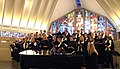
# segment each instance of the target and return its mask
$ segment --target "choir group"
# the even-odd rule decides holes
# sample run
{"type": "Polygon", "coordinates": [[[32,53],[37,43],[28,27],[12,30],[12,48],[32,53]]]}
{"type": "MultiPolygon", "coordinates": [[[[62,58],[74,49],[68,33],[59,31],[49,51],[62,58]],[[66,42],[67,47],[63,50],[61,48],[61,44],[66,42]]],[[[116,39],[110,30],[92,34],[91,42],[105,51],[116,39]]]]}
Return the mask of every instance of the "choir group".
{"type": "Polygon", "coordinates": [[[98,69],[98,63],[103,64],[107,67],[109,67],[111,65],[112,68],[114,68],[113,64],[113,60],[111,52],[114,51],[114,43],[112,39],[108,34],[108,33],[103,31],[99,32],[95,31],[95,32],[88,31],[90,32],[88,34],[83,32],[84,31],[83,29],[79,30],[74,30],[73,34],[71,36],[69,33],[66,28],[64,32],[62,32],[62,33],[57,30],[56,29],[56,33],[52,34],[50,31],[47,35],[47,33],[44,29],[43,33],[41,29],[39,34],[37,31],[35,34],[30,34],[26,37],[21,40],[14,40],[16,41],[9,46],[12,48],[12,56],[14,60],[18,60],[19,56],[19,52],[26,50],[35,50],[37,54],[38,53],[45,55],[43,54],[58,55],[81,55],[85,56],[86,61],[85,66],[88,69],[98,69]]]}

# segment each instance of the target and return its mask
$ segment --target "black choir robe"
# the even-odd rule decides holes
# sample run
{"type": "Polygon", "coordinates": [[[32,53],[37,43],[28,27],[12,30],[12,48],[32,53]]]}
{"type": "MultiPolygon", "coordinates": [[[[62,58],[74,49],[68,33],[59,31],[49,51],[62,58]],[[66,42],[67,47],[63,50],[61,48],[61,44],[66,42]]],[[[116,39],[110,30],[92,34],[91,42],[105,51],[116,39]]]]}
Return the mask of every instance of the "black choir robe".
{"type": "Polygon", "coordinates": [[[98,69],[98,57],[96,53],[94,51],[91,55],[89,54],[88,53],[87,58],[86,69],[98,69]]]}
{"type": "Polygon", "coordinates": [[[48,40],[43,40],[41,43],[41,49],[44,50],[49,50],[50,48],[49,49],[50,45],[50,44],[48,40]],[[43,47],[46,46],[48,47],[43,47]]]}
{"type": "Polygon", "coordinates": [[[80,55],[81,53],[81,55],[85,54],[85,46],[84,42],[78,41],[77,44],[77,54],[80,55]]]}

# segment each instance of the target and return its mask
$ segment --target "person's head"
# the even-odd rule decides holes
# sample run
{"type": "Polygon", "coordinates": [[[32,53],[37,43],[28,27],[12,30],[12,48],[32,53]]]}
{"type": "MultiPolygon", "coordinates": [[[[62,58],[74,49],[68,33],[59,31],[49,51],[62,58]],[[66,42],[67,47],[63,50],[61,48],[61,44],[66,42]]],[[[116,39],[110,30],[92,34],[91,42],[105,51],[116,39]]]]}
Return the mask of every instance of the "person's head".
{"type": "Polygon", "coordinates": [[[15,43],[16,44],[18,44],[18,40],[16,38],[15,43]]]}
{"type": "Polygon", "coordinates": [[[61,35],[63,36],[61,37],[66,38],[66,35],[64,34],[61,35]]]}
{"type": "Polygon", "coordinates": [[[69,29],[65,28],[65,32],[68,32],[68,30],[69,29]]]}
{"type": "Polygon", "coordinates": [[[56,33],[60,32],[59,31],[58,27],[56,27],[56,33]]]}
{"type": "Polygon", "coordinates": [[[59,36],[57,39],[58,42],[61,42],[62,40],[59,36]]]}
{"type": "Polygon", "coordinates": [[[45,33],[46,33],[46,30],[42,31],[45,33]]]}
{"type": "Polygon", "coordinates": [[[84,32],[84,29],[81,29],[81,32],[84,32]]]}
{"type": "Polygon", "coordinates": [[[35,34],[36,38],[38,38],[38,34],[39,35],[37,31],[35,34]]]}
{"type": "Polygon", "coordinates": [[[36,32],[36,35],[38,35],[38,32],[36,32]]]}
{"type": "Polygon", "coordinates": [[[28,40],[29,40],[33,37],[30,36],[28,36],[28,40]]]}
{"type": "Polygon", "coordinates": [[[53,33],[50,31],[49,30],[48,35],[51,35],[53,33]]]}
{"type": "Polygon", "coordinates": [[[73,36],[71,34],[70,39],[70,41],[73,41],[73,36]]]}
{"type": "Polygon", "coordinates": [[[100,35],[98,35],[98,39],[101,39],[103,37],[100,35]]]}
{"type": "Polygon", "coordinates": [[[83,35],[85,36],[83,37],[88,38],[88,35],[86,34],[83,35]]]}
{"type": "Polygon", "coordinates": [[[25,42],[25,38],[24,39],[23,37],[22,42],[25,42]]]}
{"type": "Polygon", "coordinates": [[[104,33],[103,29],[101,32],[102,36],[104,33]]]}
{"type": "Polygon", "coordinates": [[[84,37],[82,36],[79,37],[80,41],[84,41],[84,37]]]}
{"type": "Polygon", "coordinates": [[[43,34],[43,40],[48,40],[47,35],[45,34],[43,34]]]}
{"type": "Polygon", "coordinates": [[[92,31],[91,34],[92,38],[94,35],[94,33],[92,31]]]}
{"type": "Polygon", "coordinates": [[[28,34],[28,36],[33,36],[33,33],[29,33],[31,34],[28,34]]]}
{"type": "Polygon", "coordinates": [[[97,31],[95,29],[94,33],[97,34],[97,31]]]}
{"type": "Polygon", "coordinates": [[[108,36],[107,35],[106,40],[110,40],[110,36],[108,36]]]}
{"type": "Polygon", "coordinates": [[[36,34],[34,34],[34,38],[37,38],[36,34]]]}
{"type": "Polygon", "coordinates": [[[39,34],[39,38],[43,38],[42,34],[39,34]]]}
{"type": "Polygon", "coordinates": [[[35,42],[35,38],[32,38],[31,41],[32,42],[34,43],[35,42]]]}
{"type": "Polygon", "coordinates": [[[56,42],[57,37],[55,34],[53,37],[54,42],[55,40],[56,42]]]}
{"type": "Polygon", "coordinates": [[[91,30],[88,30],[88,33],[91,33],[91,30]]]}
{"type": "Polygon", "coordinates": [[[102,36],[101,32],[99,32],[98,35],[102,36]]]}
{"type": "Polygon", "coordinates": [[[28,36],[24,38],[26,39],[25,40],[27,41],[28,40],[28,36]]]}
{"type": "Polygon", "coordinates": [[[40,34],[42,34],[42,30],[40,30],[40,34]]]}
{"type": "Polygon", "coordinates": [[[95,40],[94,39],[94,38],[90,36],[89,39],[91,41],[95,40]]]}
{"type": "Polygon", "coordinates": [[[80,32],[80,30],[77,30],[77,34],[81,33],[80,32]]]}
{"type": "Polygon", "coordinates": [[[106,36],[109,36],[109,34],[107,30],[105,33],[106,36]]]}
{"type": "Polygon", "coordinates": [[[73,33],[76,33],[76,30],[73,30],[73,33]]]}

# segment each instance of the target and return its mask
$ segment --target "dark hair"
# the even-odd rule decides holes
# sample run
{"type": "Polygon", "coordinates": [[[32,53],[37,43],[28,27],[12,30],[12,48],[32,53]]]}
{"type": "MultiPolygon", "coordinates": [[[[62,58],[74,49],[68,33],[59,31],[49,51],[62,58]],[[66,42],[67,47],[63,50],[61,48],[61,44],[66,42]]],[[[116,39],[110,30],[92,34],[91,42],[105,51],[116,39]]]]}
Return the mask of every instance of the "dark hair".
{"type": "Polygon", "coordinates": [[[46,32],[46,30],[42,31],[45,32],[46,32]]]}
{"type": "Polygon", "coordinates": [[[70,37],[73,37],[73,35],[70,35],[70,37]]]}

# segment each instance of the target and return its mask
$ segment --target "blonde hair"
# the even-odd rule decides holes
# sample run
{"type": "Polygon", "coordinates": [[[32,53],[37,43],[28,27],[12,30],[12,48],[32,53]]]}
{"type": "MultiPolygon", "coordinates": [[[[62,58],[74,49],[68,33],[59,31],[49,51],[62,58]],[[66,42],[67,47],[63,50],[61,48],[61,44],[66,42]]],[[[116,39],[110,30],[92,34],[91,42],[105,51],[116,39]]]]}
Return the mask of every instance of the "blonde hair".
{"type": "Polygon", "coordinates": [[[43,34],[43,40],[48,40],[47,35],[45,34],[43,34]]]}
{"type": "Polygon", "coordinates": [[[81,37],[80,35],[79,40],[84,41],[84,37],[82,35],[81,37]]]}
{"type": "Polygon", "coordinates": [[[35,38],[31,38],[31,42],[35,42],[35,38]]]}
{"type": "Polygon", "coordinates": [[[95,41],[94,40],[93,36],[90,36],[89,40],[91,41],[95,41]]]}
{"type": "Polygon", "coordinates": [[[89,46],[88,53],[91,55],[94,51],[98,56],[98,53],[96,49],[95,48],[94,44],[90,44],[89,46]]]}

